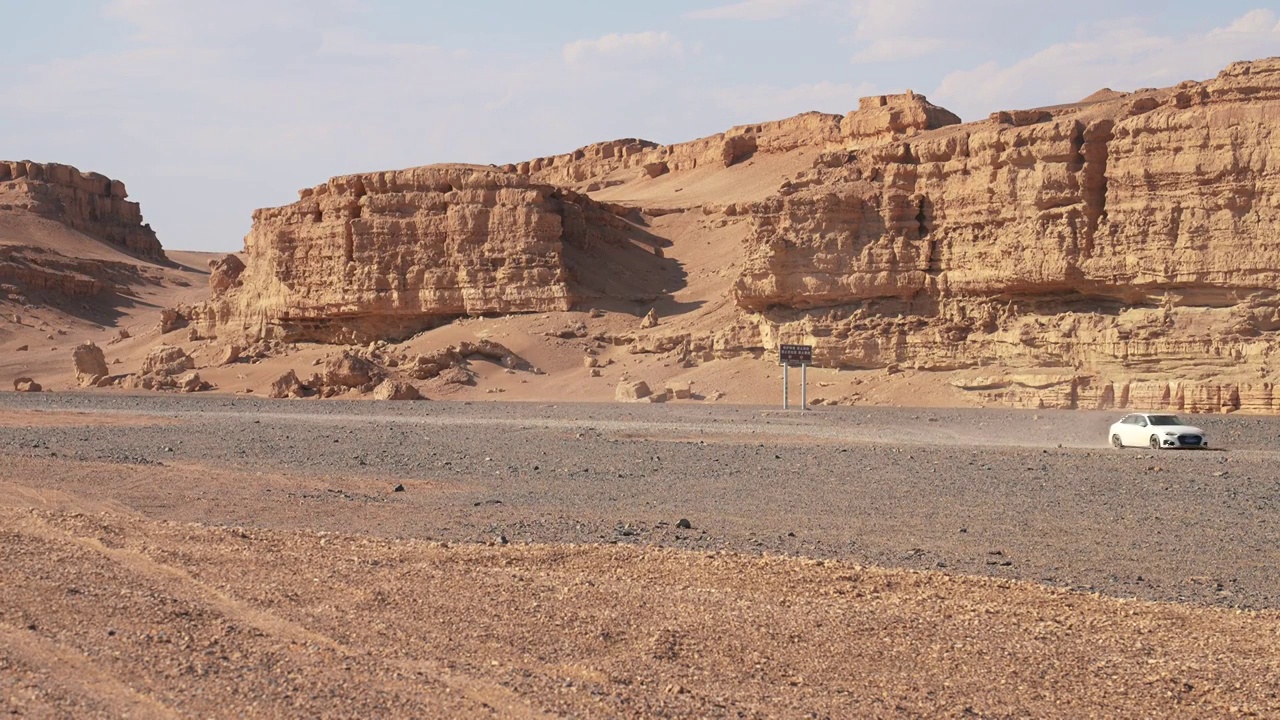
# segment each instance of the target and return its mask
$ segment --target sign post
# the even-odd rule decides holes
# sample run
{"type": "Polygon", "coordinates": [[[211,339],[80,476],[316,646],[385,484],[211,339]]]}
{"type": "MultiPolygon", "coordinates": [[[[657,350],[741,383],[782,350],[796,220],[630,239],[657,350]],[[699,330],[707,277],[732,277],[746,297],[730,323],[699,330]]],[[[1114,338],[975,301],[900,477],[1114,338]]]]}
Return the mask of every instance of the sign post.
{"type": "Polygon", "coordinates": [[[807,366],[812,363],[812,346],[807,345],[781,344],[780,349],[780,362],[783,367],[783,409],[789,409],[789,393],[788,372],[791,364],[798,364],[801,369],[801,390],[802,410],[807,410],[807,366]]]}
{"type": "Polygon", "coordinates": [[[789,398],[788,394],[789,390],[789,379],[788,377],[789,365],[783,362],[783,408],[784,410],[789,408],[789,398]]]}

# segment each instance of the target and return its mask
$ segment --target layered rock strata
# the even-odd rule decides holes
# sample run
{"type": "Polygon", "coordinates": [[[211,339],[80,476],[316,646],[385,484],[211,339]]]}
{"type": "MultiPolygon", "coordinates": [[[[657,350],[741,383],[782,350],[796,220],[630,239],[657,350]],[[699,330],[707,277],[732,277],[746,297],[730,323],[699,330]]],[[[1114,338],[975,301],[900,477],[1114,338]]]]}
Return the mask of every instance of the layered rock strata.
{"type": "Polygon", "coordinates": [[[151,226],[144,223],[138,203],[130,201],[124,183],[96,173],[87,173],[66,165],[25,161],[0,161],[0,211],[18,209],[57,221],[96,239],[116,245],[142,258],[162,261],[166,256],[151,226]]]}
{"type": "Polygon", "coordinates": [[[838,167],[820,166],[784,184],[777,196],[753,205],[746,266],[735,288],[736,301],[759,329],[765,349],[782,342],[811,342],[822,365],[869,368],[899,365],[927,370],[982,369],[958,384],[996,402],[1063,407],[1129,406],[1276,411],[1271,389],[1278,373],[1272,357],[1280,343],[1280,59],[1233,64],[1213,80],[1052,110],[996,114],[991,119],[863,148],[838,167]]]}
{"type": "Polygon", "coordinates": [[[244,247],[248,263],[221,261],[213,274],[213,299],[185,313],[204,335],[245,335],[259,340],[354,342],[403,337],[462,316],[567,310],[574,299],[565,257],[567,246],[592,243],[619,220],[584,197],[488,167],[448,165],[338,177],[303,192],[292,205],[257,211],[244,247]]]}

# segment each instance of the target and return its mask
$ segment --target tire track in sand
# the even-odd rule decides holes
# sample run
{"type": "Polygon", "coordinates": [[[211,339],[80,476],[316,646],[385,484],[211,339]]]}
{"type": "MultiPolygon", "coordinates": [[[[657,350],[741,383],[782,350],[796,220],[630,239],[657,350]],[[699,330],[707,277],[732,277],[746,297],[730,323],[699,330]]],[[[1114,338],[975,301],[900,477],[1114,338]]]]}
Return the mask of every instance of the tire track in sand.
{"type": "MultiPolygon", "coordinates": [[[[78,535],[58,527],[46,519],[33,516],[39,526],[20,529],[50,542],[69,542],[105,557],[129,571],[162,586],[176,597],[204,606],[221,615],[288,642],[323,647],[344,658],[353,660],[368,657],[331,637],[291,620],[243,602],[193,577],[184,568],[163,563],[135,550],[107,547],[97,538],[78,535]]],[[[515,692],[497,683],[452,672],[429,660],[389,661],[377,658],[376,662],[432,678],[496,713],[500,717],[522,720],[540,720],[557,717],[531,705],[515,692]]],[[[420,685],[400,683],[409,694],[422,691],[420,685]]],[[[129,689],[123,684],[116,682],[119,687],[129,689]]]]}

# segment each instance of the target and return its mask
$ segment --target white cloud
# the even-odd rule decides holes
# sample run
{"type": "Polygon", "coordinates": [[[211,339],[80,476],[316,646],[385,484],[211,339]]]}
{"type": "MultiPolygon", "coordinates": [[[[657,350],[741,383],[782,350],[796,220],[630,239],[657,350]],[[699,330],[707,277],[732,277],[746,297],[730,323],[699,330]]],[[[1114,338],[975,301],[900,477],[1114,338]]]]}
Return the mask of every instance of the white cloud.
{"type": "Polygon", "coordinates": [[[880,62],[903,61],[923,57],[946,47],[948,43],[940,38],[920,37],[893,37],[874,41],[856,53],[853,57],[854,62],[880,62]]]}
{"type": "Polygon", "coordinates": [[[562,48],[562,55],[565,61],[572,65],[585,64],[604,59],[608,60],[641,61],[663,58],[683,57],[684,47],[680,40],[670,33],[648,31],[636,33],[611,33],[595,39],[586,39],[570,42],[562,48]]]}
{"type": "Polygon", "coordinates": [[[1280,32],[1280,23],[1275,12],[1265,9],[1253,9],[1226,27],[1213,30],[1209,35],[1213,36],[1235,33],[1257,33],[1280,32]]]}
{"type": "Polygon", "coordinates": [[[685,13],[685,17],[692,19],[710,20],[768,21],[785,17],[798,9],[812,4],[814,0],[744,0],[744,1],[685,13]]]}
{"type": "Polygon", "coordinates": [[[1055,44],[1006,66],[992,61],[971,69],[953,72],[945,76],[930,97],[969,120],[1003,109],[1040,106],[1077,101],[1103,87],[1125,90],[1172,85],[1184,80],[1209,78],[1232,61],[1252,59],[1273,55],[1280,46],[1280,24],[1270,10],[1254,10],[1223,27],[1184,38],[1149,34],[1139,22],[1109,22],[1104,28],[1082,29],[1079,41],[1055,44]]]}
{"type": "Polygon", "coordinates": [[[855,24],[853,40],[860,48],[853,57],[853,62],[877,62],[900,61],[918,58],[947,46],[945,27],[951,4],[946,7],[924,0],[853,0],[850,11],[855,24]],[[938,20],[944,20],[940,28],[938,20]]]}

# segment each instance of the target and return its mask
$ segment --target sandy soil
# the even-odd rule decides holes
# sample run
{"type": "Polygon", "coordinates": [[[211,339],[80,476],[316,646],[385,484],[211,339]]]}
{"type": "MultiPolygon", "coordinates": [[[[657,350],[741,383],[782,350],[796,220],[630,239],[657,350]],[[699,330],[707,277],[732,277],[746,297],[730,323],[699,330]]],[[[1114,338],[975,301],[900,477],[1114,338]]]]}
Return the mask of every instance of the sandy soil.
{"type": "Polygon", "coordinates": [[[258,716],[735,717],[1065,717],[1280,716],[1280,579],[1280,529],[1275,520],[1277,419],[1221,417],[1206,424],[1223,452],[1157,453],[1101,449],[1106,414],[873,409],[802,414],[741,407],[325,402],[268,403],[241,397],[0,396],[0,416],[51,417],[54,422],[0,425],[0,541],[7,591],[0,594],[0,707],[14,715],[96,717],[258,716]]]}

